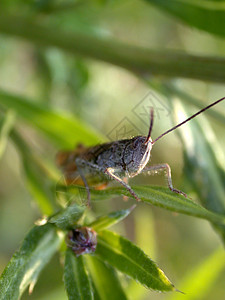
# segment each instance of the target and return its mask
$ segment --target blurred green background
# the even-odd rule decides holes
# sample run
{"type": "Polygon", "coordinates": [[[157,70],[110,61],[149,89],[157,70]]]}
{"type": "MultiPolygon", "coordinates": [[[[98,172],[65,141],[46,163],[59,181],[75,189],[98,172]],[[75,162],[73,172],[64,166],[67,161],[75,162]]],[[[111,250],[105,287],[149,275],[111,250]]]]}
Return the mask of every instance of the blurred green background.
{"type": "MultiPolygon", "coordinates": [[[[197,80],[178,76],[164,77],[162,73],[157,76],[140,72],[136,75],[127,69],[101,61],[101,53],[107,52],[106,47],[99,48],[99,61],[87,57],[86,51],[81,55],[66,52],[62,47],[36,45],[32,37],[23,39],[16,32],[17,17],[49,27],[55,31],[64,30],[69,33],[78,32],[95,38],[112,39],[136,46],[167,52],[175,50],[201,56],[224,57],[225,42],[222,36],[212,34],[194,27],[194,23],[188,26],[147,1],[29,1],[4,0],[0,5],[0,98],[14,95],[38,105],[56,111],[60,115],[71,115],[81,121],[77,127],[90,128],[97,141],[109,139],[124,118],[132,122],[127,124],[126,131],[135,130],[130,133],[122,133],[124,138],[136,134],[147,135],[148,124],[132,112],[146,96],[160,114],[156,114],[153,132],[153,139],[173,125],[174,117],[171,101],[181,100],[190,115],[198,110],[199,105],[203,106],[224,96],[223,80],[197,80]],[[3,24],[15,20],[12,31],[8,36],[3,24]],[[163,89],[164,84],[176,91],[170,94],[163,89]],[[191,97],[198,100],[195,107],[189,101],[191,97]],[[178,90],[183,92],[188,97],[179,97],[178,90]]],[[[185,292],[184,279],[190,276],[194,294],[180,295],[152,292],[134,283],[126,286],[130,299],[197,299],[222,299],[224,295],[224,257],[219,250],[223,243],[208,221],[170,212],[140,202],[133,214],[115,228],[142,248],[166,273],[175,286],[185,292]],[[194,270],[199,267],[202,272],[194,270]]],[[[25,160],[14,139],[10,137],[1,158],[0,181],[0,271],[2,271],[32,225],[42,214],[27,186],[27,175],[23,165],[25,160]]],[[[174,186],[189,194],[193,200],[199,201],[199,193],[192,185],[187,166],[184,172],[183,145],[175,132],[157,142],[152,151],[151,164],[167,162],[171,167],[174,186]]],[[[17,130],[25,141],[30,152],[54,166],[55,153],[62,148],[60,143],[54,143],[38,127],[43,120],[30,120],[22,107],[14,116],[10,115],[12,127],[17,130]]],[[[62,268],[57,256],[43,272],[30,299],[66,299],[62,279],[62,268]]],[[[220,157],[221,171],[224,177],[224,133],[225,105],[221,102],[214,110],[220,113],[221,120],[208,115],[208,121],[215,135],[217,158],[220,157]]],[[[124,202],[121,197],[93,204],[93,210],[97,215],[117,209],[130,206],[134,201],[124,202]]],[[[162,176],[140,176],[132,179],[131,183],[159,185],[166,183],[162,176]]],[[[64,132],[59,130],[59,135],[71,137],[70,143],[64,144],[66,148],[75,146],[82,134],[68,126],[64,132]]],[[[197,1],[199,6],[204,2],[212,10],[220,9],[224,12],[224,1],[197,1]]],[[[3,125],[7,109],[12,115],[13,105],[0,101],[1,121],[3,125]]],[[[50,125],[46,120],[46,125],[56,129],[59,125],[53,118],[50,125]]],[[[95,143],[86,136],[82,136],[81,141],[87,144],[95,143]]],[[[194,61],[188,65],[191,74],[194,61]]],[[[223,60],[217,62],[224,69],[223,60]]],[[[27,292],[22,299],[29,298],[27,292]]],[[[191,17],[198,20],[198,14],[191,17]]],[[[90,48],[94,47],[91,39],[90,48]]],[[[205,132],[206,136],[212,133],[205,132]]],[[[28,160],[28,165],[33,163],[28,160]]]]}

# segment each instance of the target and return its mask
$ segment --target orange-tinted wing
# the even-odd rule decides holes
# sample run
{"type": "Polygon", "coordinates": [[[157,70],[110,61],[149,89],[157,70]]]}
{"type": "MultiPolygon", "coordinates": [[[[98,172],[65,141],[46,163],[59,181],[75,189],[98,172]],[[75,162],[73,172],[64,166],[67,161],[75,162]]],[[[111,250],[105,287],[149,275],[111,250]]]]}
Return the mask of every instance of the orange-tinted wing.
{"type": "Polygon", "coordinates": [[[87,148],[85,147],[81,144],[80,144],[72,151],[61,151],[57,153],[56,158],[56,165],[62,169],[64,173],[71,172],[75,172],[77,169],[77,167],[75,163],[76,158],[80,156],[83,152],[84,153],[87,148]]]}
{"type": "MultiPolygon", "coordinates": [[[[98,152],[102,151],[102,146],[96,146],[87,148],[81,144],[80,144],[72,151],[61,151],[57,153],[56,158],[56,163],[58,167],[62,170],[66,183],[66,184],[71,185],[71,184],[80,185],[84,186],[84,183],[78,172],[77,167],[75,162],[77,157],[80,157],[88,161],[92,160],[98,153],[98,152]]],[[[92,186],[97,184],[96,188],[104,189],[107,184],[107,180],[106,179],[102,181],[99,177],[93,178],[95,177],[91,176],[87,178],[88,183],[91,187],[92,186]]]]}

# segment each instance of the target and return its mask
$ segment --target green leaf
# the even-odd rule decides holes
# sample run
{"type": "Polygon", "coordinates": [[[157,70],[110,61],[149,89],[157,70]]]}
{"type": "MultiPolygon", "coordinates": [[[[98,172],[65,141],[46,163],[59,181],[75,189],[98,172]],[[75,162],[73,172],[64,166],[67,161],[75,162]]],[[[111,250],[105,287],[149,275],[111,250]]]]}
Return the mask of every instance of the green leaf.
{"type": "Polygon", "coordinates": [[[64,230],[69,229],[75,225],[79,220],[82,216],[86,207],[83,206],[83,207],[76,204],[72,204],[59,212],[50,218],[48,222],[51,223],[55,224],[59,228],[64,230]]]}
{"type": "Polygon", "coordinates": [[[98,218],[94,221],[88,224],[87,226],[92,228],[97,231],[100,231],[104,229],[108,228],[113,225],[119,222],[128,216],[130,213],[135,207],[136,206],[132,206],[131,208],[124,210],[117,211],[107,214],[109,215],[102,216],[98,218]]]}
{"type": "MultiPolygon", "coordinates": [[[[185,147],[184,149],[185,157],[187,161],[187,165],[185,166],[185,170],[189,176],[190,181],[191,180],[199,194],[200,200],[204,206],[211,210],[221,213],[225,213],[225,184],[223,178],[220,173],[220,170],[224,170],[225,157],[217,142],[212,129],[206,119],[203,117],[193,120],[185,130],[181,128],[179,132],[182,141],[185,147]]],[[[179,116],[183,112],[184,116],[187,115],[183,107],[179,105],[179,116]]]]}
{"type": "Polygon", "coordinates": [[[65,147],[72,148],[76,145],[74,144],[83,142],[87,144],[93,144],[97,143],[102,138],[98,135],[89,127],[84,124],[73,116],[59,113],[42,104],[33,102],[29,100],[22,97],[10,94],[0,91],[0,104],[4,106],[5,108],[14,110],[18,115],[21,118],[33,126],[37,128],[42,132],[60,147],[65,147]]]}
{"type": "Polygon", "coordinates": [[[24,159],[23,160],[23,164],[25,176],[27,187],[33,197],[38,205],[38,206],[43,214],[48,215],[52,214],[54,210],[54,208],[52,204],[54,198],[52,193],[49,187],[47,186],[48,184],[42,175],[42,173],[39,169],[37,165],[33,164],[32,165],[32,160],[24,159]]]}
{"type": "MultiPolygon", "coordinates": [[[[225,268],[225,253],[223,248],[219,248],[208,257],[201,263],[192,270],[188,272],[186,276],[182,280],[180,285],[182,289],[185,293],[185,300],[206,299],[211,288],[212,288],[215,281],[220,275],[225,268]]],[[[170,298],[172,300],[184,300],[184,295],[177,294],[170,298]]]]}
{"type": "Polygon", "coordinates": [[[91,277],[99,299],[104,300],[112,300],[116,299],[123,300],[127,299],[127,298],[123,290],[119,280],[115,271],[111,266],[98,259],[97,257],[88,255],[84,257],[84,258],[87,263],[87,266],[90,272],[91,277]]]}
{"type": "Polygon", "coordinates": [[[83,257],[82,256],[76,257],[71,250],[72,249],[67,249],[66,254],[64,272],[64,280],[67,293],[69,299],[72,300],[76,299],[77,300],[89,300],[94,299],[93,297],[93,293],[88,274],[87,273],[86,268],[83,261],[83,257]]]}
{"type": "Polygon", "coordinates": [[[28,189],[33,197],[42,213],[46,215],[51,215],[57,206],[55,200],[55,192],[52,187],[53,183],[44,171],[39,164],[37,160],[34,156],[29,146],[25,141],[19,133],[13,130],[11,134],[11,137],[17,148],[20,151],[22,163],[23,165],[26,182],[28,189]]]}
{"type": "MultiPolygon", "coordinates": [[[[202,116],[193,120],[185,129],[181,128],[178,132],[184,146],[184,154],[185,164],[184,171],[188,179],[197,193],[202,204],[205,207],[209,210],[219,213],[225,217],[225,183],[224,178],[225,170],[224,166],[225,158],[222,150],[218,144],[213,132],[209,124],[205,118],[202,116]]],[[[178,109],[179,111],[179,116],[183,115],[185,117],[190,114],[185,111],[184,107],[180,104],[176,103],[175,107],[178,115],[178,109]]],[[[225,227],[223,222],[221,229],[225,237],[225,227]]],[[[213,218],[211,221],[214,222],[213,218]]]]}
{"type": "Polygon", "coordinates": [[[3,154],[6,147],[7,142],[9,134],[14,124],[15,120],[15,113],[11,110],[9,110],[6,114],[2,120],[0,120],[0,158],[1,158],[3,154]]]}
{"type": "Polygon", "coordinates": [[[139,248],[126,239],[122,237],[115,233],[108,231],[102,231],[98,233],[98,241],[97,248],[95,254],[98,257],[111,265],[140,283],[146,287],[154,290],[163,291],[172,291],[176,289],[165,275],[147,255],[139,248]]]}
{"type": "MultiPolygon", "coordinates": [[[[146,206],[138,206],[133,217],[134,219],[134,238],[136,245],[142,249],[149,257],[155,261],[158,253],[156,246],[157,242],[155,237],[157,229],[154,228],[155,222],[153,214],[154,213],[149,206],[148,210],[146,206]],[[147,232],[147,237],[145,236],[147,232]]],[[[132,279],[126,287],[126,291],[129,299],[147,299],[149,291],[132,279]]]]}
{"type": "MultiPolygon", "coordinates": [[[[147,84],[158,92],[164,95],[167,99],[170,98],[179,98],[183,103],[187,104],[191,104],[195,106],[200,109],[202,109],[207,105],[204,101],[200,101],[199,99],[192,95],[184,91],[171,82],[162,82],[150,80],[145,80],[147,84]]],[[[222,111],[219,110],[215,108],[211,108],[211,109],[205,111],[204,114],[213,117],[216,122],[219,122],[224,125],[225,123],[225,116],[222,111]]],[[[218,99],[212,99],[211,102],[216,100],[218,99]]]]}
{"type": "MultiPolygon", "coordinates": [[[[140,185],[142,186],[132,186],[132,188],[142,201],[160,207],[164,208],[168,210],[181,213],[192,216],[201,218],[220,224],[225,224],[225,218],[224,216],[210,211],[189,199],[181,195],[175,193],[169,190],[169,188],[165,187],[146,186],[140,185]]],[[[112,187],[104,190],[98,191],[100,190],[91,189],[91,200],[105,200],[112,197],[116,195],[124,195],[130,197],[132,197],[126,189],[122,187],[112,187]]],[[[58,189],[76,195],[80,192],[82,186],[74,186],[63,187],[65,186],[58,186],[58,189]]]]}
{"type": "Polygon", "coordinates": [[[29,284],[35,283],[41,271],[49,261],[54,254],[57,250],[60,244],[61,239],[56,230],[54,226],[50,224],[47,224],[43,226],[35,226],[28,234],[23,242],[21,247],[19,251],[15,253],[7,266],[2,274],[0,278],[0,299],[5,300],[17,300],[22,294],[29,284]]]}
{"type": "Polygon", "coordinates": [[[152,4],[166,12],[176,17],[188,25],[208,32],[217,35],[221,37],[225,37],[225,20],[224,16],[225,12],[224,7],[215,5],[211,7],[204,5],[205,1],[197,2],[190,1],[172,0],[168,1],[160,0],[145,0],[149,3],[152,4]]]}

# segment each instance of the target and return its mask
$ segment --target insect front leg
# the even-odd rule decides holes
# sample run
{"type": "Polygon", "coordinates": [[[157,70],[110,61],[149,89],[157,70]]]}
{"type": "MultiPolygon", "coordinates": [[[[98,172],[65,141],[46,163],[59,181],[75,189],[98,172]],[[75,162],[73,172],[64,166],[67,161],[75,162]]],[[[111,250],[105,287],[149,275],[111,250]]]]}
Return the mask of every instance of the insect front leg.
{"type": "Polygon", "coordinates": [[[181,194],[186,197],[187,197],[187,194],[179,190],[174,188],[172,184],[171,170],[170,166],[166,163],[162,164],[160,164],[148,167],[147,167],[141,172],[146,173],[147,173],[151,171],[166,170],[166,175],[168,186],[170,190],[176,193],[181,194]]]}
{"type": "Polygon", "coordinates": [[[130,186],[119,177],[115,175],[115,169],[114,169],[110,167],[106,169],[105,169],[104,173],[108,175],[113,179],[117,181],[124,186],[137,201],[141,201],[141,200],[132,189],[130,186]]]}
{"type": "Polygon", "coordinates": [[[77,168],[78,172],[80,175],[82,180],[83,180],[87,193],[88,206],[90,206],[90,189],[86,179],[82,171],[82,168],[86,166],[87,166],[96,170],[100,172],[103,172],[103,170],[97,165],[87,161],[83,159],[77,158],[75,161],[77,168]]]}

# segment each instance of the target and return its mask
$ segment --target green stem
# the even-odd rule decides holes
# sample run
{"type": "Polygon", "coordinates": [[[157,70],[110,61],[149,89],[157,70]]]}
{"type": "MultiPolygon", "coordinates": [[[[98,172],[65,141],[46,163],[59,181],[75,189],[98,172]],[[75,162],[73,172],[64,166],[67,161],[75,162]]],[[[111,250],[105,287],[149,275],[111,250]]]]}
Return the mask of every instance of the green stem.
{"type": "Polygon", "coordinates": [[[5,14],[0,16],[0,33],[23,38],[37,45],[46,46],[53,46],[65,50],[74,54],[96,59],[106,62],[111,63],[129,70],[136,73],[141,76],[158,75],[169,77],[179,77],[196,79],[217,82],[225,82],[225,59],[220,57],[202,57],[169,50],[163,51],[154,50],[126,44],[122,42],[104,37],[95,36],[82,33],[63,31],[55,27],[48,26],[26,18],[17,16],[10,16],[5,14]]]}

